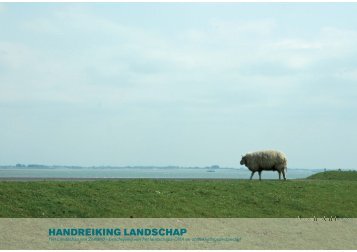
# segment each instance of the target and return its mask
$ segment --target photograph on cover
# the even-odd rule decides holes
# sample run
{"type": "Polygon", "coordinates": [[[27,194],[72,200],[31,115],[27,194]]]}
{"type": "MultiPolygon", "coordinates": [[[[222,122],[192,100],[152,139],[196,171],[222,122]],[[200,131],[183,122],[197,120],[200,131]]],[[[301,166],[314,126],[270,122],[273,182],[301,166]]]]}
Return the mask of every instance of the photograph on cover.
{"type": "Polygon", "coordinates": [[[195,3],[191,2],[173,3],[2,3],[0,10],[0,249],[356,249],[355,238],[357,234],[357,172],[355,162],[357,155],[357,3],[195,3]]]}

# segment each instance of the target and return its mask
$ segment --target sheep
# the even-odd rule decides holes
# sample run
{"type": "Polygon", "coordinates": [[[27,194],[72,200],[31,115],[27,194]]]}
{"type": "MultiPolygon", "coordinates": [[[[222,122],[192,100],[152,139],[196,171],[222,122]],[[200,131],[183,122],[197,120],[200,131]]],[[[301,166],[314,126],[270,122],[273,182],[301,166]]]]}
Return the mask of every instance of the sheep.
{"type": "Polygon", "coordinates": [[[266,170],[278,171],[279,175],[279,181],[281,178],[281,173],[283,174],[284,180],[286,180],[285,173],[287,169],[287,159],[284,153],[278,151],[272,150],[263,150],[265,151],[260,151],[249,153],[243,156],[240,162],[241,165],[245,165],[252,173],[250,179],[251,181],[254,173],[258,171],[259,175],[259,180],[261,180],[261,171],[266,170]]]}

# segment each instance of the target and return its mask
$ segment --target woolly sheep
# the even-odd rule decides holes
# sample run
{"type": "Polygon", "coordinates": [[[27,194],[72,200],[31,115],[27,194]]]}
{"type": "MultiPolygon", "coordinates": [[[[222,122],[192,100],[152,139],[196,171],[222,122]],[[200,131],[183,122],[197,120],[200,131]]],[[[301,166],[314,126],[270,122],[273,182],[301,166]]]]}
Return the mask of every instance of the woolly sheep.
{"type": "Polygon", "coordinates": [[[260,151],[249,153],[243,156],[240,162],[241,165],[245,165],[252,173],[251,174],[250,181],[257,170],[259,174],[259,180],[261,180],[261,172],[264,170],[278,171],[279,175],[279,181],[281,178],[281,173],[283,174],[284,180],[286,180],[285,173],[287,169],[287,159],[284,153],[278,151],[272,150],[263,150],[265,151],[260,151]]]}

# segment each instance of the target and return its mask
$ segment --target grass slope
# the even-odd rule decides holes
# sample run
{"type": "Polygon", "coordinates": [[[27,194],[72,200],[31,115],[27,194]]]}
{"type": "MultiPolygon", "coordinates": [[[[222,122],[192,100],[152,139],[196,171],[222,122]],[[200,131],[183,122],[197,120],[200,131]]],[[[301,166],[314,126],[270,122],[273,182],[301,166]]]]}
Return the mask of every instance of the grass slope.
{"type": "Polygon", "coordinates": [[[357,181],[357,171],[326,171],[328,172],[323,172],[315,174],[307,178],[309,179],[328,180],[344,180],[357,181]]]}
{"type": "Polygon", "coordinates": [[[0,217],[135,217],[232,217],[320,217],[327,216],[350,217],[357,217],[357,180],[341,180],[339,175],[336,180],[330,179],[318,179],[320,174],[306,180],[292,180],[284,181],[264,180],[260,182],[256,180],[251,181],[243,180],[152,180],[148,179],[93,181],[48,181],[26,182],[0,182],[0,217]]]}

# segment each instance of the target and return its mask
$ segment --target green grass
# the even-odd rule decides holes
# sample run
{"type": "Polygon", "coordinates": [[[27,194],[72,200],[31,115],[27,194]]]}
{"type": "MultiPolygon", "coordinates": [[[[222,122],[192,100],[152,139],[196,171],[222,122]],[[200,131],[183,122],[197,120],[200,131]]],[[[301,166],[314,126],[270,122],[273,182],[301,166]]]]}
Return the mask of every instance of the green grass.
{"type": "Polygon", "coordinates": [[[326,171],[328,172],[323,172],[315,174],[307,178],[309,179],[328,180],[344,180],[357,181],[357,171],[326,171]]]}
{"type": "Polygon", "coordinates": [[[342,175],[333,173],[328,175],[315,175],[305,180],[289,180],[285,181],[269,180],[258,181],[240,180],[156,180],[148,179],[85,181],[62,181],[0,182],[0,217],[120,217],[124,218],[165,217],[309,217],[335,216],[340,217],[357,217],[357,179],[355,174],[342,175]]]}

